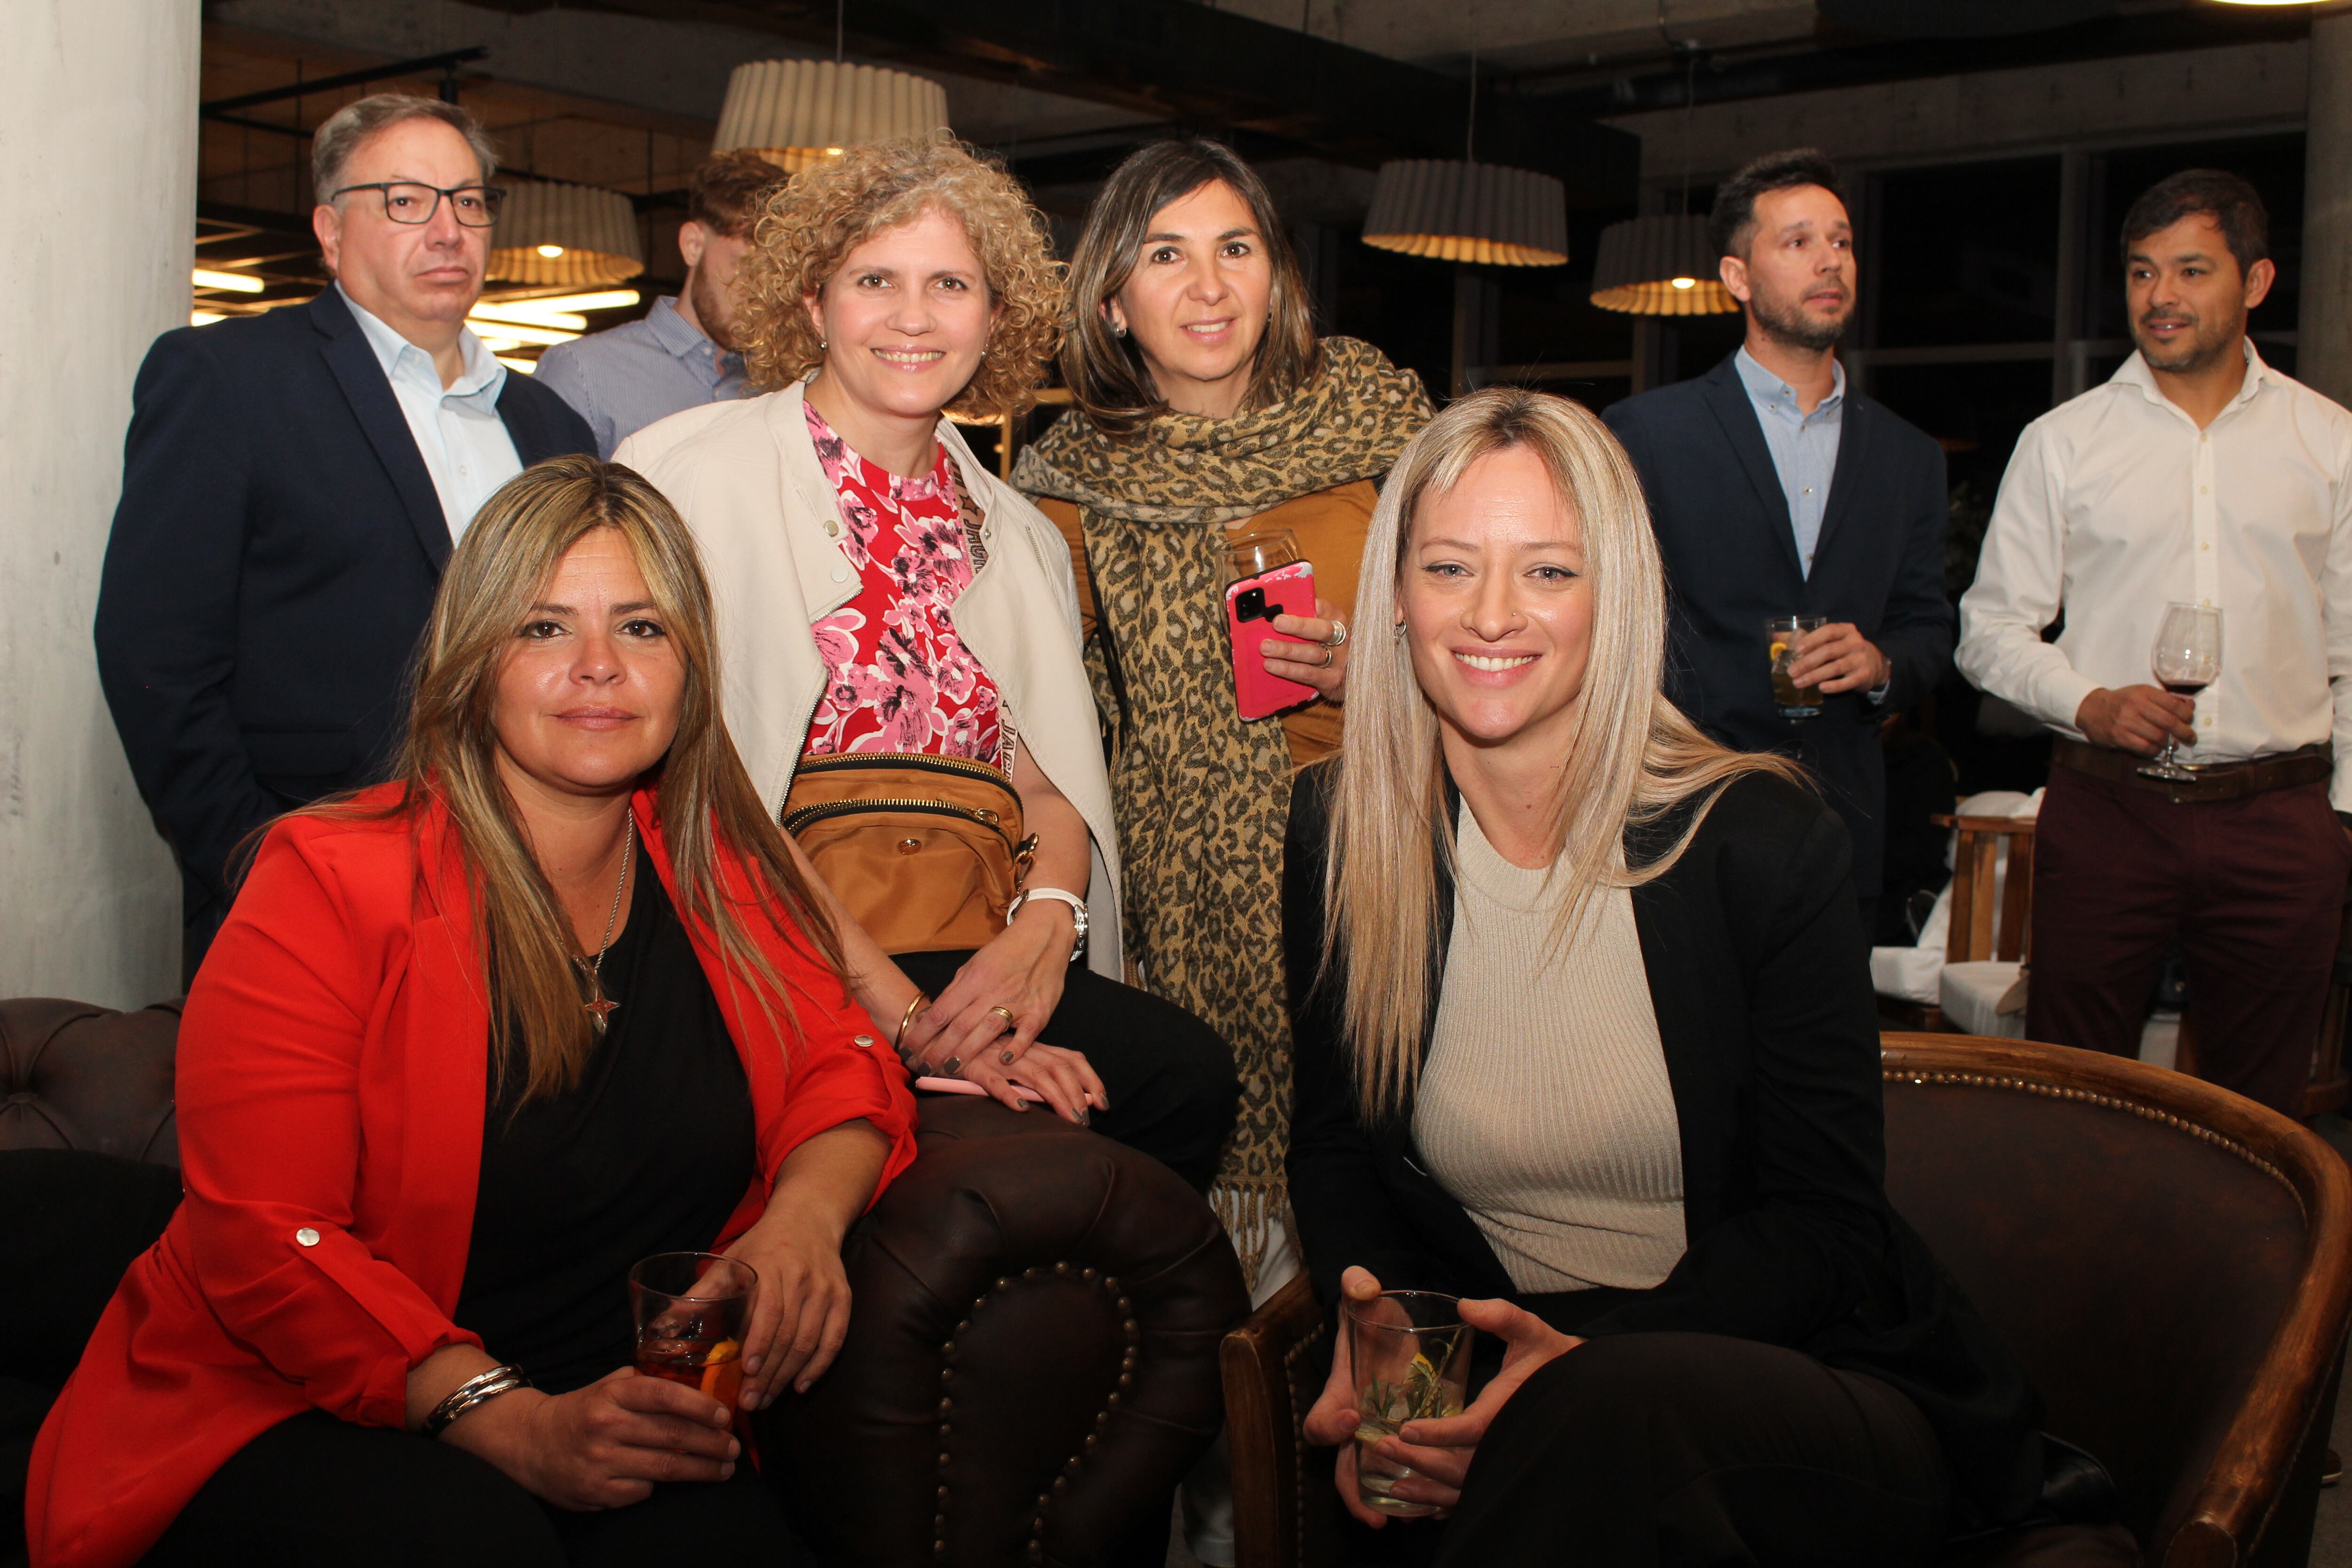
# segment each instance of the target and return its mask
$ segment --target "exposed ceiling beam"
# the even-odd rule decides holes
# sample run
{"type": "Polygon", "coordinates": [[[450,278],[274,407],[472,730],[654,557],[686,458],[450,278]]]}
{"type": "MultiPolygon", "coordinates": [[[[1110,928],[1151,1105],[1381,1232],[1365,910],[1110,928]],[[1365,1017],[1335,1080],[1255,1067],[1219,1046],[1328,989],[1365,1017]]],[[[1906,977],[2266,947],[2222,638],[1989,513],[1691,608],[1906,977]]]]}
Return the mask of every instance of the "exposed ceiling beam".
{"type": "Polygon", "coordinates": [[[478,46],[425,57],[399,60],[273,89],[260,90],[201,103],[199,112],[214,118],[226,118],[229,111],[372,83],[392,78],[432,72],[453,73],[457,65],[480,59],[489,53],[487,47],[478,46]]]}
{"type": "MultiPolygon", "coordinates": [[[[1181,125],[1240,127],[1344,162],[1370,167],[1393,156],[1462,157],[1473,101],[1468,80],[1187,0],[860,0],[848,10],[845,46],[863,58],[999,80],[1166,117],[1181,125]]],[[[1638,172],[1639,142],[1556,100],[1484,89],[1476,95],[1476,156],[1559,175],[1577,205],[1613,205],[1631,202],[1638,172]]],[[[803,46],[833,47],[836,9],[828,0],[563,0],[571,6],[764,30],[803,46]]],[[[476,0],[518,15],[547,10],[554,0],[476,0]]]]}
{"type": "Polygon", "coordinates": [[[2310,18],[2306,8],[2249,9],[2200,6],[2114,16],[2010,37],[1935,40],[1871,39],[1846,30],[1825,30],[1818,44],[1701,52],[1695,73],[1685,58],[1613,72],[1577,68],[1531,72],[1514,78],[1510,85],[1584,115],[1602,116],[1699,104],[1910,79],[1922,79],[2066,62],[2298,39],[2308,36],[2310,18]]]}

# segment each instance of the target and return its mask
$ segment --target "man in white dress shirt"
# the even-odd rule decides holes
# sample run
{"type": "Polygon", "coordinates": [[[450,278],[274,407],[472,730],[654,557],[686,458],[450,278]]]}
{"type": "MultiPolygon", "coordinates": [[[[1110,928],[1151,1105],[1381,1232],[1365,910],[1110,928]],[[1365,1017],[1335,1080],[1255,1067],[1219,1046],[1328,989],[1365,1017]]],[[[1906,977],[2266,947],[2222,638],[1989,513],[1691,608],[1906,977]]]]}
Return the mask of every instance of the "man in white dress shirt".
{"type": "Polygon", "coordinates": [[[1958,665],[1970,679],[2060,731],[2037,836],[2029,1037],[2132,1056],[2167,945],[2181,942],[2203,1077],[2300,1118],[2352,855],[2341,816],[2352,800],[2352,414],[2264,363],[2245,330],[2274,279],[2260,196],[2238,176],[2201,169],[2173,175],[2141,195],[2123,223],[2128,314],[2137,351],[2107,384],[2065,404],[2027,427],[2006,473],[1973,586],[1962,600],[1958,665]],[[2222,613],[2221,678],[2192,699],[2153,683],[2153,642],[2171,603],[2213,606],[2222,613]],[[2200,775],[2194,784],[2168,784],[2138,771],[2168,739],[2200,775]]]}

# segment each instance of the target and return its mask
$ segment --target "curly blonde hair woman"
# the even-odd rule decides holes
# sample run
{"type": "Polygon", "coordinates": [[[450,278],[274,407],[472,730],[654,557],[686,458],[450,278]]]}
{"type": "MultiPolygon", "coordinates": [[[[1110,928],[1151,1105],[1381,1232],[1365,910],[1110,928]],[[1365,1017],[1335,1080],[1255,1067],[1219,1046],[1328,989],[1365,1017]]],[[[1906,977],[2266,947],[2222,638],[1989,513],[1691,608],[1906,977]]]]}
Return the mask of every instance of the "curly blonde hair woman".
{"type": "Polygon", "coordinates": [[[1007,837],[1004,884],[1022,893],[976,923],[891,856],[836,873],[829,902],[859,996],[917,1072],[968,1079],[1020,1110],[1034,1100],[1161,1158],[1197,1187],[1206,1185],[1238,1093],[1225,1043],[1182,1009],[1120,984],[1119,862],[1097,720],[1082,658],[1069,559],[1051,524],[967,449],[945,411],[1010,407],[1031,394],[1051,345],[1060,288],[1041,221],[1003,171],[944,136],[859,149],[803,173],[764,205],[739,280],[746,354],[771,394],[680,414],[634,436],[619,454],[671,497],[698,537],[716,590],[727,721],[771,816],[793,809],[812,847],[861,802],[932,798],[944,773],[1002,795],[1035,846],[1024,874],[1007,837]],[[815,788],[851,803],[808,805],[815,788]]]}
{"type": "Polygon", "coordinates": [[[787,386],[822,366],[827,348],[820,324],[805,305],[840,268],[843,259],[876,236],[930,210],[954,215],[986,279],[994,311],[978,368],[948,408],[954,414],[992,416],[1026,406],[1058,339],[1063,296],[1062,267],[1052,258],[1045,222],[1008,173],[943,134],[853,148],[808,170],[772,194],[752,221],[752,248],[738,272],[736,334],[750,379],[765,390],[787,386]]]}

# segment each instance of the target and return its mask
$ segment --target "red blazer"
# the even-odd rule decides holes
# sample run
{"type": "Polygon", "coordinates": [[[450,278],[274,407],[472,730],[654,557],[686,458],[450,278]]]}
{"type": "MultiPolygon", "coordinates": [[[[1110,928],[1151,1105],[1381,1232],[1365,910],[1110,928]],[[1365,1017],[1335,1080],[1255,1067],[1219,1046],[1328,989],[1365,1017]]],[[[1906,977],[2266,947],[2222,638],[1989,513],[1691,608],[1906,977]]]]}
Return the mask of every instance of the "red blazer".
{"type": "MultiPolygon", "coordinates": [[[[28,1476],[27,1524],[33,1562],[44,1568],[107,1568],[138,1560],[223,1462],[267,1428],[313,1405],[363,1425],[403,1426],[408,1372],[443,1346],[479,1342],[450,1321],[467,1264],[485,1117],[488,1016],[469,905],[446,812],[434,806],[415,821],[354,822],[296,816],[272,828],[188,999],[179,1037],[177,1096],[185,1198],[160,1241],[133,1263],[37,1438],[28,1476]]],[[[679,906],[750,1079],[761,1171],[717,1241],[727,1243],[756,1220],[785,1155],[809,1137],[851,1120],[866,1119],[891,1139],[884,1185],[913,1160],[915,1110],[904,1071],[837,976],[756,921],[746,922],[787,987],[801,1041],[768,1023],[745,981],[727,973],[710,935],[679,906]]],[[[652,793],[632,802],[648,862],[677,900],[652,793]]],[[[730,858],[721,874],[740,895],[744,871],[730,858]]]]}

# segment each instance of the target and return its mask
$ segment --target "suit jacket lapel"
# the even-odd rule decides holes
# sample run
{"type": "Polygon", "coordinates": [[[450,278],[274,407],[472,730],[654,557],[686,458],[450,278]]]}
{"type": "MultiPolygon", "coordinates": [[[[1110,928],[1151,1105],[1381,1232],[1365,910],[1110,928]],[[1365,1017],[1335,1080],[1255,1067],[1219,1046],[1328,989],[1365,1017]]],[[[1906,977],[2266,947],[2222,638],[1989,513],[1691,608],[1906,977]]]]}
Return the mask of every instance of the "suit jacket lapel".
{"type": "Polygon", "coordinates": [[[1848,395],[1841,414],[1838,451],[1822,526],[1815,546],[1815,564],[1818,569],[1838,531],[1854,504],[1853,495],[1860,487],[1859,474],[1866,461],[1872,421],[1867,405],[1853,394],[1850,381],[1848,395]]]}
{"type": "MultiPolygon", "coordinates": [[[[1718,1222],[1728,1177],[1724,1160],[1723,1131],[1737,1123],[1738,1086],[1720,1058],[1745,1031],[1745,1001],[1738,977],[1711,970],[1697,918],[1708,896],[1702,850],[1696,843],[1664,874],[1635,886],[1631,894],[1646,977],[1677,1116],[1683,1165],[1685,1235],[1694,1240],[1718,1222]]],[[[1658,822],[1627,830],[1625,847],[1628,863],[1639,865],[1655,857],[1681,835],[1698,802],[1688,799],[1658,822]]]]}
{"type": "Polygon", "coordinates": [[[330,287],[307,306],[324,338],[320,350],[399,496],[436,575],[446,566],[453,547],[448,523],[423,458],[380,362],[336,289],[330,287]]]}
{"type": "Polygon", "coordinates": [[[1761,510],[1783,560],[1801,582],[1803,576],[1786,498],[1752,404],[1731,360],[1727,359],[1702,379],[1704,399],[1717,419],[1756,493],[1761,510]]]}
{"type": "MultiPolygon", "coordinates": [[[[487,986],[474,942],[474,923],[466,872],[445,807],[431,807],[413,836],[416,870],[412,900],[413,937],[407,958],[407,978],[394,1016],[405,1025],[400,1062],[406,1091],[401,1103],[399,1202],[407,1233],[431,1238],[404,1267],[444,1313],[454,1312],[462,1286],[478,1194],[487,1092],[489,1033],[487,986]]],[[[362,1109],[373,1102],[363,1093],[362,1109]]]]}

